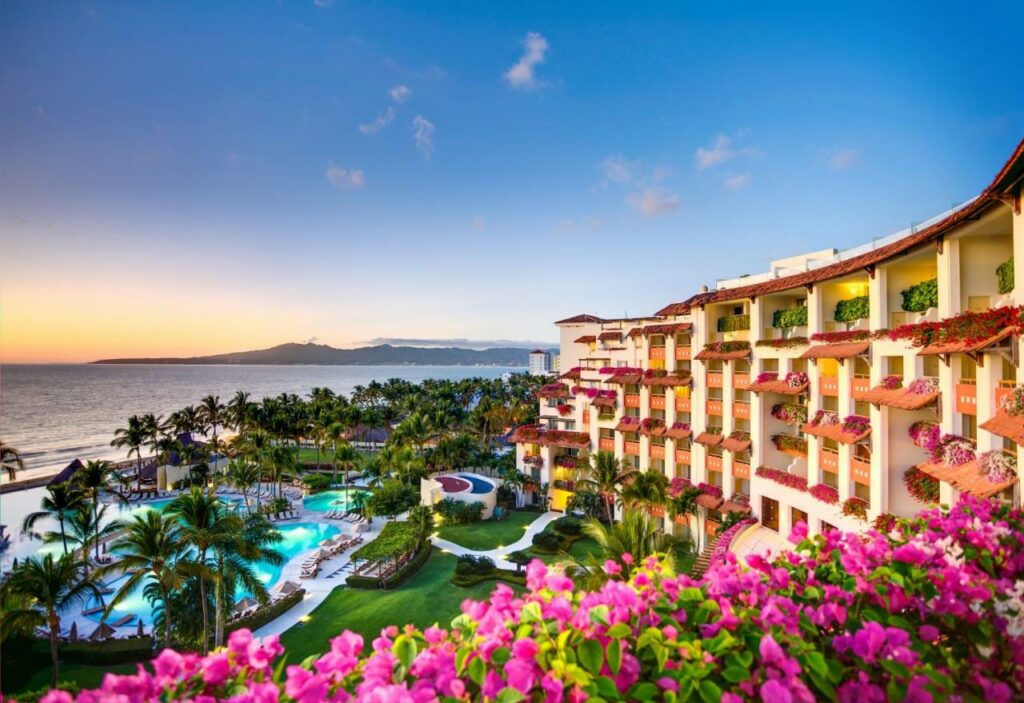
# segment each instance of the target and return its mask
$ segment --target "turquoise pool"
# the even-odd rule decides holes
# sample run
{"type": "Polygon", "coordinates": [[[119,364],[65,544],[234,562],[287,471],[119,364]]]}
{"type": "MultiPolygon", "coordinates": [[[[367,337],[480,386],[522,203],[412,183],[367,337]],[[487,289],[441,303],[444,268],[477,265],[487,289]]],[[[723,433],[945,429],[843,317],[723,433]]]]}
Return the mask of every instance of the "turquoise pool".
{"type": "Polygon", "coordinates": [[[348,497],[346,502],[346,491],[342,490],[331,490],[318,493],[308,496],[303,499],[303,505],[308,510],[318,512],[326,512],[332,510],[341,509],[348,510],[357,495],[369,496],[369,491],[357,489],[351,489],[347,491],[348,497]]]}
{"type": "MultiPolygon", "coordinates": [[[[320,542],[339,533],[340,529],[335,525],[306,522],[300,523],[277,525],[284,539],[276,548],[284,555],[286,563],[297,555],[317,547],[320,542]]],[[[115,607],[108,618],[108,622],[116,621],[127,615],[136,615],[141,617],[147,626],[152,625],[152,609],[143,595],[143,589],[141,585],[128,597],[115,607]]],[[[282,566],[276,566],[263,562],[257,562],[255,566],[256,573],[260,581],[270,588],[280,579],[282,566]]],[[[237,594],[237,600],[250,595],[244,591],[237,594]]],[[[100,621],[102,613],[89,616],[96,621],[100,621]]],[[[110,585],[116,590],[123,577],[110,585]]],[[[86,609],[97,606],[99,603],[91,603],[86,609]]],[[[130,626],[137,626],[137,619],[130,626]]]]}

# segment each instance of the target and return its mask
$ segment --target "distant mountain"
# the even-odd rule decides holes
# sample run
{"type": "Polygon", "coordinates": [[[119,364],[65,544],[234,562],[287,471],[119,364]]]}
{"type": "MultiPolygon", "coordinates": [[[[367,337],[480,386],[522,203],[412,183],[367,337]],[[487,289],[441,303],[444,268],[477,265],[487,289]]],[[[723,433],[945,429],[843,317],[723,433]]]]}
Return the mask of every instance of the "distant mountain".
{"type": "Polygon", "coordinates": [[[286,343],[266,349],[196,357],[174,358],[127,358],[99,360],[91,363],[98,364],[184,364],[207,365],[225,364],[276,365],[302,364],[311,365],[447,365],[470,366],[527,366],[529,349],[506,347],[477,350],[454,347],[426,348],[384,344],[354,349],[338,349],[326,345],[310,343],[286,343]]]}

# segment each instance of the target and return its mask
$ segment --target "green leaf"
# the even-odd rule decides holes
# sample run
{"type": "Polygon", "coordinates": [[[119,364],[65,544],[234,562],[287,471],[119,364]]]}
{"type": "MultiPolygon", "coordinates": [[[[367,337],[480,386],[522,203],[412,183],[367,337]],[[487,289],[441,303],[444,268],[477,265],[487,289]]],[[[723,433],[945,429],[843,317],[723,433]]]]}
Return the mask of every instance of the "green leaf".
{"type": "Polygon", "coordinates": [[[468,671],[470,678],[478,685],[483,685],[484,680],[486,673],[486,666],[483,660],[478,655],[469,663],[468,671]]]}
{"type": "Polygon", "coordinates": [[[465,671],[466,660],[472,650],[462,648],[457,651],[455,658],[456,673],[460,675],[465,671]]]}
{"type": "Polygon", "coordinates": [[[731,683],[738,683],[749,678],[749,671],[740,667],[730,666],[723,670],[722,674],[725,679],[731,683]]]}
{"type": "Polygon", "coordinates": [[[619,673],[621,665],[621,646],[619,640],[613,640],[608,643],[606,653],[608,665],[613,674],[617,675],[619,673]]]}
{"type": "Polygon", "coordinates": [[[630,700],[638,700],[643,701],[650,700],[657,696],[660,690],[658,686],[649,682],[640,682],[631,689],[629,696],[630,700]]]}
{"type": "Polygon", "coordinates": [[[598,624],[607,625],[607,617],[609,610],[607,605],[600,605],[590,609],[589,618],[592,623],[598,624]]]}
{"type": "Polygon", "coordinates": [[[407,670],[410,668],[417,653],[417,647],[415,642],[409,637],[401,634],[396,640],[393,648],[393,652],[398,660],[407,670]]]}
{"type": "Polygon", "coordinates": [[[698,685],[698,691],[701,698],[706,703],[720,703],[722,696],[722,692],[719,686],[708,679],[703,679],[698,685]]]}
{"type": "Polygon", "coordinates": [[[525,696],[517,689],[509,687],[505,687],[499,692],[496,700],[499,703],[516,703],[525,700],[525,696]]]}
{"type": "Polygon", "coordinates": [[[606,635],[614,639],[621,639],[630,635],[632,632],[631,628],[626,623],[617,623],[611,627],[606,631],[606,635]]]}
{"type": "Polygon", "coordinates": [[[753,663],[754,659],[753,653],[747,650],[742,650],[735,653],[735,656],[739,663],[744,668],[749,669],[753,663]]]}
{"type": "Polygon", "coordinates": [[[601,646],[599,642],[592,639],[588,639],[581,643],[576,650],[578,659],[585,669],[595,674],[599,673],[604,659],[604,654],[601,646]]]}
{"type": "Polygon", "coordinates": [[[828,668],[824,657],[820,652],[812,651],[806,655],[806,663],[809,669],[815,672],[821,676],[826,677],[828,673],[828,668]]]}
{"type": "Polygon", "coordinates": [[[597,679],[597,686],[600,693],[604,698],[615,700],[620,698],[617,688],[613,680],[606,676],[603,676],[597,679]]]}
{"type": "Polygon", "coordinates": [[[496,664],[501,665],[505,664],[511,657],[509,649],[504,647],[501,647],[494,650],[491,657],[492,661],[496,664]]]}
{"type": "Polygon", "coordinates": [[[523,623],[537,622],[543,619],[540,604],[534,601],[532,601],[522,606],[520,621],[523,623]]]}

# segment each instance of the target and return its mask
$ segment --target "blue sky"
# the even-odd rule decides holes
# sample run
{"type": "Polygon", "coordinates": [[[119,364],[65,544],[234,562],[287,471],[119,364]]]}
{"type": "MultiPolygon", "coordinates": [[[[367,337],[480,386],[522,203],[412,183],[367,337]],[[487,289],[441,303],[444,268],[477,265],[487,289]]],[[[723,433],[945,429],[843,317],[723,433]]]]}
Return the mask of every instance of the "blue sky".
{"type": "Polygon", "coordinates": [[[0,4],[0,218],[4,265],[1,354],[4,361],[86,359],[101,353],[207,353],[316,337],[337,346],[375,338],[555,339],[552,320],[584,311],[606,315],[647,314],[720,278],[764,270],[768,259],[827,246],[849,247],[920,221],[980,191],[1024,134],[1024,92],[1019,90],[1020,4],[860,3],[824,8],[815,3],[764,4],[384,2],[52,3],[14,0],[0,4]]]}

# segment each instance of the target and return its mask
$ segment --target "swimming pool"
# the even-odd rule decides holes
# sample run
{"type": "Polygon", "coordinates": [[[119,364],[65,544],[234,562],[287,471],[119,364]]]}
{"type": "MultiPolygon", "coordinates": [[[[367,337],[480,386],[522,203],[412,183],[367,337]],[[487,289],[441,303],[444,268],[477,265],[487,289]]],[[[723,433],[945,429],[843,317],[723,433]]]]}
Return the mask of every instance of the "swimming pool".
{"type": "Polygon", "coordinates": [[[346,510],[350,508],[358,495],[365,497],[369,495],[369,491],[357,489],[349,489],[346,501],[346,490],[333,490],[325,491],[308,496],[303,499],[305,509],[317,512],[326,512],[332,510],[342,509],[346,510]]]}
{"type": "MultiPolygon", "coordinates": [[[[282,565],[272,565],[262,561],[255,563],[254,570],[259,580],[268,588],[272,587],[280,578],[284,564],[297,555],[314,548],[322,541],[340,533],[339,527],[334,525],[306,522],[277,526],[284,539],[275,548],[286,558],[282,565]]],[[[113,609],[107,620],[112,623],[128,615],[140,616],[146,625],[152,625],[152,608],[143,595],[144,588],[141,584],[126,598],[113,609]]],[[[249,596],[248,592],[243,589],[236,591],[236,600],[249,596]]],[[[127,575],[108,584],[116,590],[127,575]]],[[[103,613],[97,613],[89,616],[93,621],[100,621],[103,613]]],[[[94,602],[83,608],[87,610],[100,604],[94,602]]],[[[132,627],[137,626],[137,620],[131,623],[132,627]]]]}
{"type": "Polygon", "coordinates": [[[476,475],[467,473],[458,474],[459,477],[469,482],[472,486],[471,493],[476,494],[486,494],[495,490],[495,486],[490,482],[476,475]]]}

